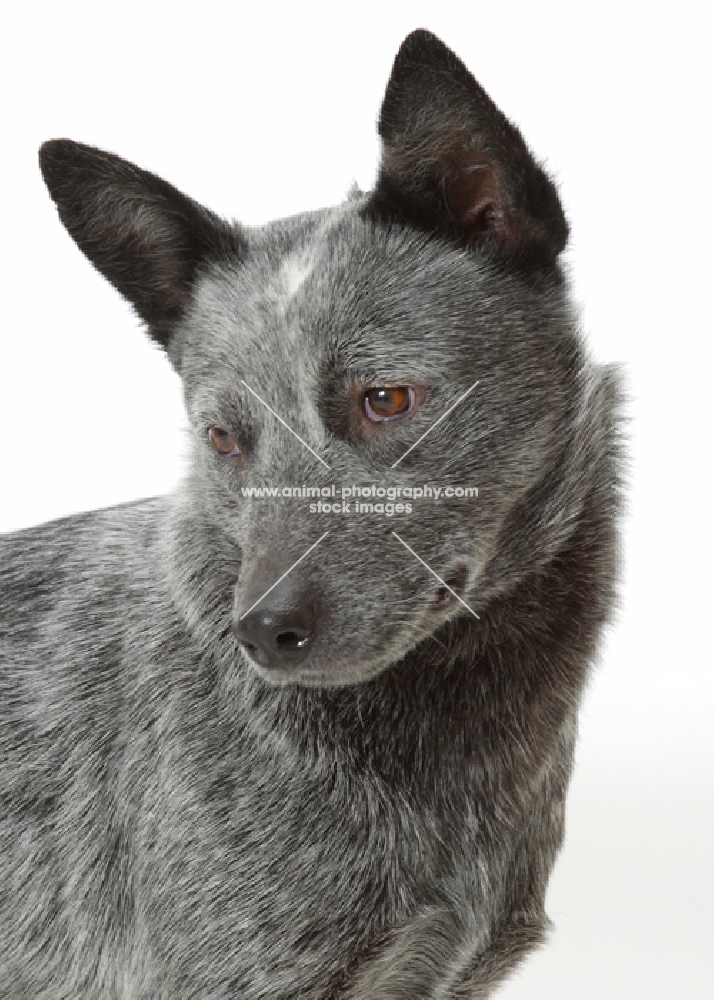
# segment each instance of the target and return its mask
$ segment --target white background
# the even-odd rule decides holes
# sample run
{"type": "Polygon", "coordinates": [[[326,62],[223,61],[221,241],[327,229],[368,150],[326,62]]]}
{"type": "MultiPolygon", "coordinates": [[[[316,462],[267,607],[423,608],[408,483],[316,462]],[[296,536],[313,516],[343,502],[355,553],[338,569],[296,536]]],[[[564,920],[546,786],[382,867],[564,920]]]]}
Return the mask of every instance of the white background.
{"type": "Polygon", "coordinates": [[[569,802],[567,840],[551,884],[548,909],[557,927],[548,947],[530,959],[499,995],[510,1000],[709,999],[713,991],[714,693],[710,631],[711,289],[712,204],[710,35],[704,3],[393,3],[345,5],[204,3],[25,3],[6,8],[1,30],[2,158],[2,328],[0,338],[0,530],[10,530],[76,511],[170,490],[180,476],[186,441],[178,382],[160,352],[150,346],[128,307],[90,267],[59,224],[36,165],[36,150],[43,139],[64,135],[118,152],[161,175],[219,212],[251,224],[341,200],[353,180],[369,187],[377,164],[376,116],[395,51],[409,29],[428,26],[455,49],[557,177],[573,228],[568,261],[595,358],[624,364],[630,397],[631,480],[621,610],[610,631],[584,707],[577,765],[569,802]]]}

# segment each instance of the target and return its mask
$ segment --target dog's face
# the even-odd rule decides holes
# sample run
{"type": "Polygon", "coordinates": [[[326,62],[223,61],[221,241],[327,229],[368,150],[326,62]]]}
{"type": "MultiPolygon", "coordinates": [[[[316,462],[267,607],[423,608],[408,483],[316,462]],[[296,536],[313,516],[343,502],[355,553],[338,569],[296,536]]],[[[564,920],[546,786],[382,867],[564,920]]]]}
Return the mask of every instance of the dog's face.
{"type": "Polygon", "coordinates": [[[43,173],[65,224],[86,255],[133,304],[182,377],[194,438],[191,492],[197,518],[210,520],[237,567],[230,605],[235,635],[251,665],[274,683],[341,684],[367,679],[397,661],[454,615],[476,615],[484,596],[498,591],[494,557],[509,545],[508,517],[538,485],[555,460],[580,358],[557,258],[568,234],[555,191],[511,126],[452,53],[425,31],[408,37],[396,59],[379,120],[384,153],[375,191],[353,195],[344,205],[250,231],[226,224],[161,181],[112,155],[62,140],[46,144],[41,155],[43,173]],[[425,487],[478,490],[478,496],[421,498],[408,491],[425,487]],[[355,497],[354,486],[386,491],[382,496],[355,497]],[[279,496],[251,498],[247,490],[277,488],[279,496]],[[284,497],[284,488],[304,488],[313,495],[284,497]]]}

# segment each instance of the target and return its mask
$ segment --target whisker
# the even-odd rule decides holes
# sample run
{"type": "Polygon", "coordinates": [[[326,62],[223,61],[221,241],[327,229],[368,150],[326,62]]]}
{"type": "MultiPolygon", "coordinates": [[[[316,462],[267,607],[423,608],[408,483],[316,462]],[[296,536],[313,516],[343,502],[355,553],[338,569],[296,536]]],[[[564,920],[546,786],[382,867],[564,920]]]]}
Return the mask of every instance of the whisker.
{"type": "Polygon", "coordinates": [[[434,636],[434,634],[422,626],[417,625],[409,620],[394,619],[386,622],[385,625],[393,625],[402,624],[407,625],[416,632],[421,632],[426,638],[431,640],[448,652],[448,650],[445,644],[434,636]]]}
{"type": "Polygon", "coordinates": [[[383,606],[388,607],[420,601],[432,593],[432,589],[427,587],[427,588],[416,593],[402,598],[395,598],[395,599],[382,602],[383,606]]]}

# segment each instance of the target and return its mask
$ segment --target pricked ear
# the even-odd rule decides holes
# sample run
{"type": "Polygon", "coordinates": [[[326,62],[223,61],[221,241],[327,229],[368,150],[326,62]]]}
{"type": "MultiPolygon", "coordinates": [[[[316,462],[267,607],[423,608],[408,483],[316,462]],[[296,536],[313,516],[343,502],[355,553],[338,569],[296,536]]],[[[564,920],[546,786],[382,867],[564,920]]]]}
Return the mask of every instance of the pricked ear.
{"type": "Polygon", "coordinates": [[[166,348],[177,321],[185,312],[199,268],[206,261],[240,254],[242,247],[241,236],[232,227],[158,177],[112,154],[65,139],[44,142],[39,155],[42,174],[64,225],[87,258],[133,305],[154,339],[166,348]]]}
{"type": "Polygon", "coordinates": [[[551,266],[567,241],[568,227],[554,185],[532,157],[517,129],[504,117],[456,55],[431,33],[420,29],[407,37],[397,54],[381,110],[378,130],[384,145],[378,180],[366,210],[384,219],[406,221],[428,232],[439,232],[467,245],[483,241],[508,252],[514,259],[528,266],[551,266]]]}

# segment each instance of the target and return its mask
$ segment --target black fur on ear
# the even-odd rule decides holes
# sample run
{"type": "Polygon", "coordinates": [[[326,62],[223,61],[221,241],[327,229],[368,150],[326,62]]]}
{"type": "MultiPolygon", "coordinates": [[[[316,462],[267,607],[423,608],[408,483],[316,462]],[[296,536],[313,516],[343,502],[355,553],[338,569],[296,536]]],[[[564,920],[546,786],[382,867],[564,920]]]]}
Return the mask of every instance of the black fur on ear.
{"type": "Polygon", "coordinates": [[[238,231],[158,177],[110,153],[65,139],[44,142],[39,153],[42,174],[65,227],[92,264],[130,301],[156,341],[166,348],[177,320],[184,314],[200,264],[209,260],[240,256],[244,243],[238,231]]]}
{"type": "Polygon", "coordinates": [[[406,38],[397,55],[381,109],[378,130],[384,146],[377,183],[365,211],[382,219],[406,221],[428,232],[437,232],[464,244],[481,243],[528,267],[551,267],[567,242],[568,228],[554,184],[534,160],[518,130],[500,112],[456,55],[429,31],[417,30],[406,38]]]}

